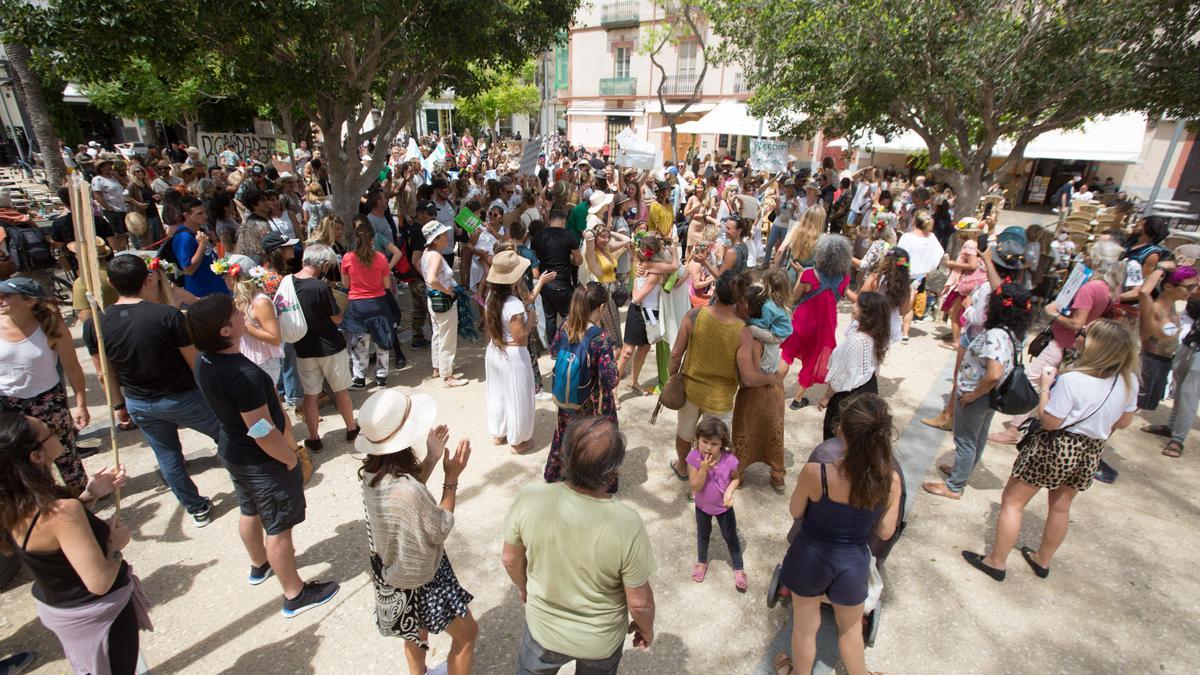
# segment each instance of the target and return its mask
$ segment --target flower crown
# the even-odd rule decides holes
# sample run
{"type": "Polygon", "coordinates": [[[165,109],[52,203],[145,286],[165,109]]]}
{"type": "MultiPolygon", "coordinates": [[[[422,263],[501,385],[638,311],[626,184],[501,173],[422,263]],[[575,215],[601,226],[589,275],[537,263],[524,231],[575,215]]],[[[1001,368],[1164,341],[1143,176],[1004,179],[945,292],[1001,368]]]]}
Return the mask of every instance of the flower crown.
{"type": "Polygon", "coordinates": [[[210,268],[213,272],[219,276],[224,276],[228,275],[237,277],[241,271],[241,267],[236,264],[231,264],[227,258],[222,258],[211,263],[210,268]]]}
{"type": "Polygon", "coordinates": [[[152,257],[147,263],[149,270],[159,270],[169,276],[175,276],[178,272],[178,267],[174,264],[168,261],[158,257],[152,257]]]}

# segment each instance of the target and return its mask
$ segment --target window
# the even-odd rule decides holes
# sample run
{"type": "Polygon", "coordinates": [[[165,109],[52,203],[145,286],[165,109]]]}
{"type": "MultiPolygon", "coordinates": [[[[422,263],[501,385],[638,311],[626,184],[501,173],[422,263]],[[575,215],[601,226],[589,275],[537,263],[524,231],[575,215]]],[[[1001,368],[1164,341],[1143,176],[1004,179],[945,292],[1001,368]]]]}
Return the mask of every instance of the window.
{"type": "Polygon", "coordinates": [[[697,74],[697,57],[698,47],[697,43],[688,41],[679,44],[678,48],[677,63],[677,75],[682,79],[689,79],[694,78],[697,74]]]}
{"type": "Polygon", "coordinates": [[[619,78],[626,78],[630,77],[630,71],[631,49],[628,47],[618,47],[615,49],[614,66],[614,77],[619,78]]]}

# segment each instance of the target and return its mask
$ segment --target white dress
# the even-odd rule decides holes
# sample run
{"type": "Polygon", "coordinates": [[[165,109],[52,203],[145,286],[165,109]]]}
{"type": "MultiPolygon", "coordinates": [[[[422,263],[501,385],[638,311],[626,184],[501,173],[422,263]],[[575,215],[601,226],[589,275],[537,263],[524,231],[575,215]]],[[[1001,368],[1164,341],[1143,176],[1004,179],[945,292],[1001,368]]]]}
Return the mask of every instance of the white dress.
{"type": "MultiPolygon", "coordinates": [[[[533,436],[535,404],[535,393],[529,353],[525,345],[499,347],[490,339],[486,347],[485,364],[487,395],[487,413],[489,434],[495,438],[505,437],[512,446],[527,441],[533,436]]],[[[502,309],[502,319],[505,341],[510,342],[512,337],[508,329],[509,322],[513,317],[525,312],[524,304],[517,297],[511,296],[506,299],[502,309]]]]}

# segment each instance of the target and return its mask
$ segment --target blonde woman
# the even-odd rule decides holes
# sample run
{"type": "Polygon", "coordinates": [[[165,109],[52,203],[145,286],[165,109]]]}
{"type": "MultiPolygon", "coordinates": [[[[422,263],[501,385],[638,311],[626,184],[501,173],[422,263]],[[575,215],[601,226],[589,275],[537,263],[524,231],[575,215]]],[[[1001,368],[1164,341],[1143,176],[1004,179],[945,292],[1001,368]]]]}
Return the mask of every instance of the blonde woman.
{"type": "MultiPolygon", "coordinates": [[[[306,231],[310,233],[310,241],[314,232],[323,223],[324,219],[333,214],[333,205],[325,194],[324,190],[319,182],[314,181],[307,186],[302,205],[303,212],[306,225],[306,231]]],[[[330,242],[322,242],[330,246],[330,242]]]]}
{"type": "Polygon", "coordinates": [[[1113,431],[1129,426],[1137,408],[1139,360],[1138,340],[1129,328],[1113,320],[1099,319],[1082,331],[1074,346],[1081,351],[1078,360],[1056,379],[1053,367],[1040,374],[1043,385],[1037,412],[1042,427],[1018,443],[1018,455],[1002,497],[993,548],[986,556],[964,550],[962,554],[968,563],[997,580],[1004,580],[1007,556],[1018,540],[1023,512],[1030,500],[1043,488],[1048,490],[1049,507],[1039,548],[1021,547],[1022,558],[1040,579],[1049,575],[1052,559],[1065,538],[1069,523],[1069,510],[1072,500],[1091,485],[1106,441],[1113,431]]]}
{"type": "Polygon", "coordinates": [[[309,237],[305,245],[317,243],[330,247],[340,256],[345,254],[345,248],[342,243],[345,235],[345,223],[341,218],[335,215],[326,215],[320,220],[315,229],[309,231],[309,237]]]}
{"type": "Polygon", "coordinates": [[[283,359],[282,338],[275,307],[271,297],[263,289],[264,279],[268,274],[266,269],[255,265],[253,259],[236,254],[216,264],[215,272],[219,268],[233,296],[235,307],[244,314],[245,332],[240,343],[240,352],[270,376],[273,382],[277,384],[280,378],[283,359]]]}
{"type": "Polygon", "coordinates": [[[609,295],[605,304],[606,310],[601,319],[602,326],[614,351],[621,343],[622,337],[618,309],[612,297],[613,293],[624,290],[617,278],[618,257],[628,249],[631,242],[630,238],[603,225],[598,225],[584,233],[584,255],[586,263],[595,280],[601,283],[609,295]]]}
{"type": "Polygon", "coordinates": [[[815,253],[817,240],[824,231],[826,222],[826,213],[819,205],[806,210],[798,225],[789,231],[779,246],[779,254],[773,257],[775,266],[782,267],[786,270],[794,284],[802,270],[813,266],[813,257],[815,253]]]}

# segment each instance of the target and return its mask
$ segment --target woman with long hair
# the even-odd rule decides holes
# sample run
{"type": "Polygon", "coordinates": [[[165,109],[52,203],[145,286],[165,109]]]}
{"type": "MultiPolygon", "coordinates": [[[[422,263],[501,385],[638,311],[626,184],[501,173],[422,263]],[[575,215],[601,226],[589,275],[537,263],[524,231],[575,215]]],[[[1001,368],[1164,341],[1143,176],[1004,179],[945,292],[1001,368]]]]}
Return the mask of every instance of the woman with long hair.
{"type": "Polygon", "coordinates": [[[339,216],[330,214],[325,216],[316,224],[315,228],[309,230],[307,244],[318,243],[332,248],[338,256],[345,255],[346,249],[344,243],[346,226],[344,221],[339,216]]]}
{"type": "Polygon", "coordinates": [[[235,307],[244,315],[245,332],[240,341],[240,352],[267,373],[275,384],[279,383],[284,355],[281,332],[273,299],[264,290],[265,268],[255,265],[251,259],[235,254],[219,264],[227,285],[232,293],[235,307]]]}
{"type": "Polygon", "coordinates": [[[370,345],[374,342],[376,350],[376,363],[375,382],[378,387],[386,387],[389,364],[389,352],[393,344],[393,312],[387,296],[392,286],[392,277],[387,258],[375,248],[376,233],[369,223],[357,223],[355,230],[355,248],[352,252],[343,256],[340,267],[342,276],[348,287],[348,304],[340,328],[346,335],[350,351],[352,376],[350,389],[359,390],[366,388],[366,371],[369,364],[370,345]]]}
{"type": "Polygon", "coordinates": [[[925,292],[925,279],[928,274],[936,270],[946,258],[945,250],[932,234],[933,220],[926,210],[917,210],[914,215],[912,230],[902,235],[897,245],[909,253],[910,265],[909,272],[911,277],[912,285],[909,311],[904,314],[902,320],[902,342],[907,343],[909,339],[909,333],[914,316],[912,307],[919,291],[925,292]]]}
{"type": "MultiPolygon", "coordinates": [[[[586,379],[591,382],[591,395],[576,408],[558,407],[556,428],[544,470],[544,479],[548,482],[562,481],[562,440],[567,427],[575,421],[596,416],[604,416],[614,423],[618,422],[615,392],[619,381],[619,376],[612,352],[604,335],[603,318],[609,298],[607,290],[600,283],[593,281],[576,288],[572,294],[568,316],[551,343],[551,354],[558,354],[563,350],[573,350],[586,342],[586,379]]],[[[607,489],[614,494],[619,486],[615,471],[607,489]]]]}
{"type": "Polygon", "coordinates": [[[621,352],[617,364],[618,372],[623,376],[625,365],[632,357],[632,376],[630,387],[637,395],[649,395],[650,391],[640,386],[640,373],[651,346],[651,330],[661,338],[660,303],[661,289],[664,275],[650,271],[649,266],[663,251],[663,240],[655,233],[647,233],[637,242],[637,274],[635,278],[630,307],[627,312],[621,352]]]}
{"type": "MultiPolygon", "coordinates": [[[[872,291],[881,293],[888,302],[891,312],[890,323],[892,343],[902,341],[902,316],[910,310],[912,305],[911,280],[909,273],[909,256],[907,251],[901,248],[895,247],[886,251],[867,275],[857,293],[872,291]]],[[[856,301],[857,294],[849,291],[846,295],[852,302],[856,301]]]]}
{"type": "Polygon", "coordinates": [[[877,394],[865,393],[850,398],[843,407],[836,437],[846,446],[842,457],[831,464],[805,463],[790,501],[790,512],[794,519],[803,518],[799,531],[791,542],[782,565],[780,583],[791,591],[794,624],[791,638],[792,658],[779,653],[775,665],[779,673],[810,673],[816,654],[816,635],[821,623],[820,605],[825,597],[832,604],[838,630],[838,647],[843,664],[849,673],[866,673],[862,625],[863,604],[867,597],[871,557],[866,541],[872,532],[885,541],[894,534],[900,515],[901,478],[892,466],[893,420],[886,403],[877,394]]]}
{"type": "Polygon", "coordinates": [[[227,256],[235,251],[240,223],[240,216],[233,198],[228,192],[221,191],[210,200],[207,205],[208,223],[215,230],[223,250],[227,256]]]}
{"type": "Polygon", "coordinates": [[[891,344],[889,306],[887,300],[878,293],[869,291],[859,294],[851,310],[851,321],[845,332],[842,342],[837,345],[830,356],[829,368],[826,378],[829,385],[817,408],[825,410],[823,425],[823,439],[827,440],[835,435],[841,408],[847,399],[859,393],[878,393],[877,373],[891,344]]]}
{"type": "Polygon", "coordinates": [[[719,277],[722,273],[731,270],[739,274],[747,269],[749,257],[749,252],[747,239],[750,234],[751,223],[748,219],[742,218],[735,213],[726,217],[724,221],[724,233],[730,243],[724,247],[719,265],[714,265],[707,254],[693,254],[693,258],[702,264],[713,277],[719,277]]]}
{"type": "Polygon", "coordinates": [[[494,256],[487,276],[488,292],[485,304],[484,323],[488,339],[485,356],[487,395],[488,430],[496,445],[509,444],[516,455],[531,448],[534,428],[535,391],[527,348],[529,330],[536,328],[536,317],[523,301],[518,286],[531,262],[514,251],[504,251],[494,256]]]}
{"type": "Polygon", "coordinates": [[[939,464],[937,469],[947,476],[945,481],[930,481],[923,483],[922,488],[932,494],[956,500],[960,499],[968,479],[980,460],[988,440],[988,430],[995,411],[990,405],[990,392],[1006,380],[1014,369],[1017,350],[1021,349],[1031,318],[1032,305],[1029,292],[1015,284],[1005,283],[990,296],[984,332],[975,338],[965,352],[956,383],[958,398],[954,415],[953,431],[955,450],[954,465],[939,464]]]}
{"type": "Polygon", "coordinates": [[[81,493],[86,483],[86,474],[76,447],[76,433],[90,423],[85,386],[86,380],[76,354],[72,338],[56,308],[50,305],[45,290],[30,278],[16,277],[0,283],[0,410],[8,410],[35,417],[47,424],[56,436],[63,449],[54,459],[65,485],[75,494],[81,493]],[[68,404],[63,374],[74,390],[74,406],[68,404]]]}
{"type": "Polygon", "coordinates": [[[99,520],[86,506],[125,484],[126,478],[122,465],[90,476],[82,493],[76,494],[55,484],[50,468],[66,451],[55,432],[41,420],[12,411],[0,412],[0,525],[5,536],[0,537],[0,552],[16,557],[34,578],[33,593],[42,623],[57,635],[75,672],[130,675],[136,671],[140,628],[149,628],[146,602],[139,583],[120,554],[132,537],[128,527],[99,520]]]}
{"type": "Polygon", "coordinates": [[[806,210],[798,225],[789,231],[779,246],[780,253],[774,257],[774,265],[786,269],[794,284],[805,268],[813,267],[817,240],[825,231],[826,213],[819,205],[806,210]]]}
{"type": "Polygon", "coordinates": [[[448,426],[432,426],[438,410],[432,398],[424,394],[407,395],[396,389],[383,389],[371,394],[358,413],[365,432],[357,437],[354,449],[367,455],[358,471],[366,512],[367,533],[374,573],[394,595],[393,616],[375,611],[379,630],[404,639],[404,653],[410,674],[425,673],[429,633],[448,633],[452,641],[443,672],[453,675],[468,675],[472,669],[478,626],[468,607],[474,597],[460,585],[445,551],[445,542],[453,528],[459,479],[471,456],[470,441],[461,439],[455,452],[447,452],[448,426]],[[426,484],[440,461],[445,475],[440,501],[435,501],[426,484]]]}
{"type": "Polygon", "coordinates": [[[327,197],[324,190],[319,182],[314,181],[308,184],[303,198],[302,209],[305,217],[306,229],[311,240],[314,231],[325,219],[333,214],[332,202],[327,197]]]}
{"type": "Polygon", "coordinates": [[[1089,488],[1100,463],[1100,456],[1110,434],[1131,424],[1137,407],[1139,360],[1137,342],[1131,330],[1116,321],[1100,318],[1082,331],[1075,346],[1081,351],[1078,360],[1056,377],[1052,368],[1042,375],[1043,384],[1037,412],[1041,427],[1021,440],[1011,475],[1003,492],[993,545],[987,556],[963,550],[966,561],[998,581],[1004,579],[1007,557],[1018,541],[1024,508],[1041,489],[1047,489],[1049,506],[1039,548],[1021,547],[1021,556],[1039,578],[1048,577],[1050,565],[1068,530],[1070,505],[1077,494],[1089,488]]]}
{"type": "Polygon", "coordinates": [[[798,388],[790,407],[797,411],[811,403],[804,395],[809,386],[825,382],[829,358],[836,344],[837,304],[849,285],[851,264],[851,244],[843,235],[821,235],[814,253],[814,267],[804,270],[793,287],[793,300],[796,304],[792,314],[793,333],[781,344],[781,361],[789,365],[799,357],[802,369],[797,373],[798,388]]]}
{"type": "Polygon", "coordinates": [[[605,288],[607,297],[606,310],[601,320],[611,346],[615,350],[622,342],[621,330],[618,309],[611,295],[618,290],[624,291],[617,277],[618,259],[623,251],[627,250],[631,242],[630,238],[612,230],[604,225],[598,225],[584,233],[584,259],[593,277],[605,288]]]}

